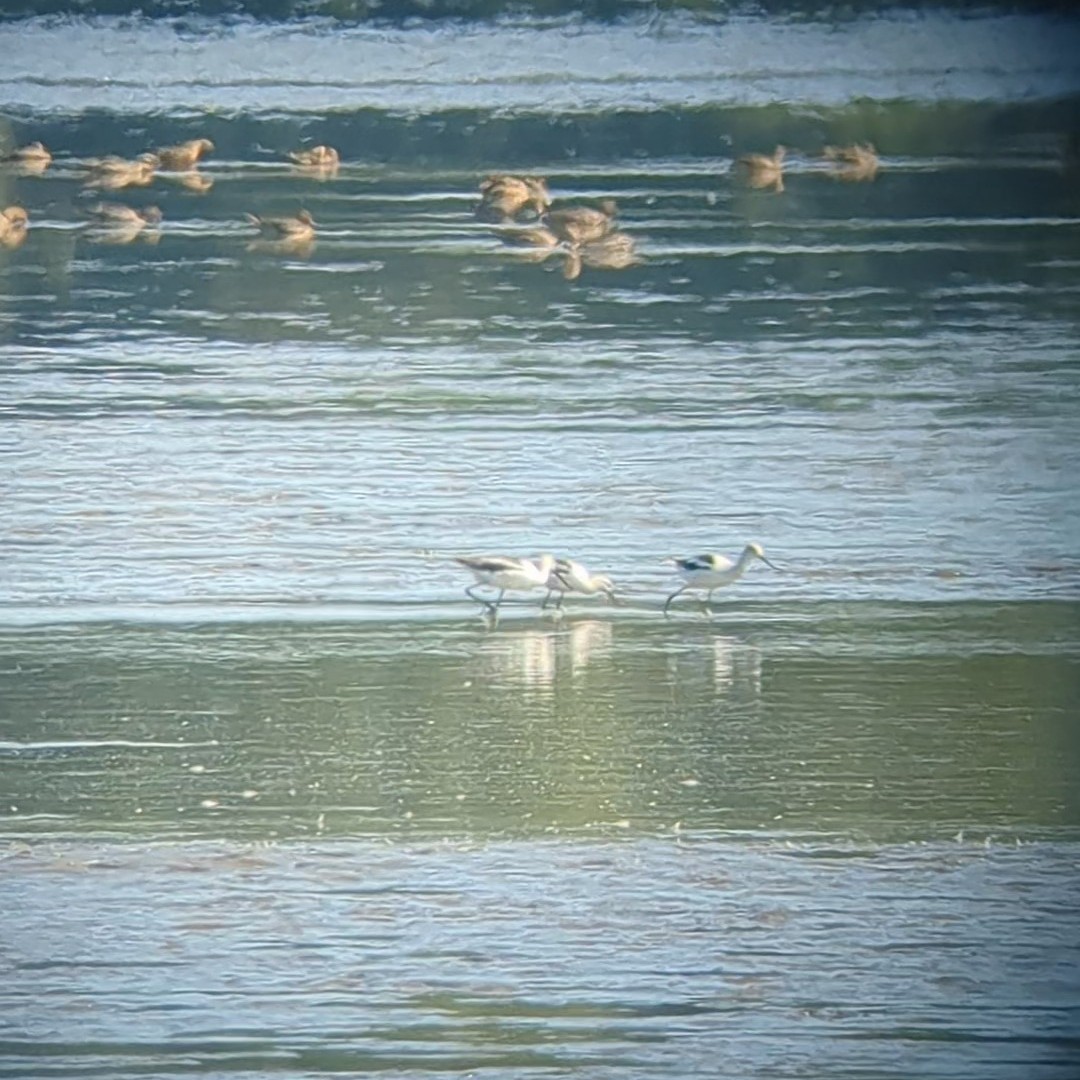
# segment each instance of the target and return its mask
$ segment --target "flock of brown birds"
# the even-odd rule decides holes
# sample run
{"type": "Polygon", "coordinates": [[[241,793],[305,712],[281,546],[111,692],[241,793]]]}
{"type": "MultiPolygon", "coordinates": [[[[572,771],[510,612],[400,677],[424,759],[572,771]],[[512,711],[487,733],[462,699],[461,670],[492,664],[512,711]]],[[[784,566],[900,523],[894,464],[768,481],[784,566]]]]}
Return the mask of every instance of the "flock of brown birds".
{"type": "Polygon", "coordinates": [[[490,175],[480,183],[481,201],[476,213],[480,219],[497,224],[499,239],[532,260],[541,261],[557,253],[563,256],[563,274],[569,281],[578,278],[583,266],[605,269],[622,269],[639,261],[633,238],[615,227],[616,203],[611,200],[603,200],[598,207],[579,206],[551,209],[553,201],[544,178],[490,175]],[[518,225],[519,216],[529,211],[540,224],[524,227],[518,225]]]}
{"type": "MultiPolygon", "coordinates": [[[[523,256],[539,262],[557,254],[563,258],[563,276],[569,280],[577,279],[583,268],[622,269],[640,262],[634,239],[616,226],[616,202],[607,199],[594,206],[555,207],[544,178],[495,174],[482,179],[477,217],[496,226],[499,239],[523,256]]],[[[210,139],[198,138],[129,159],[113,156],[87,160],[84,188],[109,192],[150,185],[159,173],[197,193],[207,192],[214,182],[197,169],[202,156],[215,148],[210,139]]],[[[100,202],[86,208],[98,243],[127,243],[139,237],[155,243],[162,212],[153,205],[140,210],[122,203],[100,202]]],[[[246,218],[260,233],[249,249],[303,255],[311,252],[316,238],[316,224],[307,209],[292,216],[264,217],[249,213],[246,218]]],[[[832,164],[831,175],[847,182],[873,180],[881,166],[874,147],[868,143],[841,147],[826,146],[823,157],[832,164]]],[[[737,159],[732,167],[736,178],[751,188],[783,192],[784,146],[777,146],[773,154],[748,154],[737,159]]],[[[338,175],[341,155],[332,147],[321,145],[289,152],[287,157],[302,174],[324,181],[338,175]]],[[[33,141],[0,159],[20,176],[42,175],[49,166],[53,156],[42,143],[33,141]]],[[[30,220],[25,208],[15,205],[0,211],[0,247],[15,248],[24,241],[30,220]]]]}
{"type": "MultiPolygon", "coordinates": [[[[873,144],[861,143],[844,147],[826,146],[821,156],[832,164],[829,173],[835,179],[851,182],[873,181],[880,168],[880,161],[873,144]]],[[[776,192],[783,192],[783,164],[786,154],[786,148],[779,144],[772,154],[748,154],[737,159],[734,166],[735,172],[747,186],[756,189],[771,189],[776,192]]]]}
{"type": "MultiPolygon", "coordinates": [[[[560,252],[563,256],[563,274],[569,281],[579,277],[583,267],[603,269],[623,269],[640,261],[633,238],[616,227],[617,203],[607,198],[596,207],[576,206],[554,209],[545,178],[497,174],[486,177],[480,184],[481,200],[476,216],[499,225],[498,238],[538,262],[560,252]],[[539,222],[524,228],[518,223],[521,214],[529,214],[539,222]]],[[[873,145],[865,143],[844,147],[826,146],[822,155],[831,164],[830,175],[844,181],[873,181],[881,165],[873,145]]],[[[750,188],[783,192],[783,164],[787,148],[778,145],[772,154],[750,154],[737,158],[732,169],[737,179],[750,188]]]]}
{"type": "MultiPolygon", "coordinates": [[[[102,192],[117,192],[130,188],[148,187],[159,174],[197,193],[206,193],[214,182],[197,169],[202,156],[215,148],[209,139],[199,138],[127,159],[114,155],[85,161],[84,188],[102,192]]],[[[162,213],[156,205],[139,209],[120,202],[100,202],[84,208],[91,222],[92,238],[101,243],[126,244],[139,237],[153,244],[160,237],[155,228],[162,220],[162,213]]],[[[309,212],[301,209],[295,216],[275,218],[248,214],[246,219],[259,230],[259,238],[250,246],[255,249],[297,253],[311,252],[315,238],[315,224],[309,212]]],[[[325,145],[290,152],[287,156],[302,174],[326,180],[336,175],[341,163],[337,151],[325,145]]],[[[0,162],[19,176],[42,175],[53,161],[50,151],[40,142],[32,142],[0,158],[0,162]]],[[[0,247],[15,248],[23,242],[29,227],[29,213],[21,206],[10,206],[0,212],[0,247]]]]}

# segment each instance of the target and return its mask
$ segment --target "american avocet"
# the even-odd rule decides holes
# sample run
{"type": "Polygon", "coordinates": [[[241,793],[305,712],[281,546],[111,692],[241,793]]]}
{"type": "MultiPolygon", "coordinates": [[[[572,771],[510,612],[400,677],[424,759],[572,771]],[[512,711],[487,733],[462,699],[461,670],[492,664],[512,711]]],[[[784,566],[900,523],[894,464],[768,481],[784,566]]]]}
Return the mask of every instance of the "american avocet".
{"type": "Polygon", "coordinates": [[[544,554],[536,560],[504,556],[470,556],[456,557],[455,561],[470,570],[476,579],[476,584],[465,589],[466,594],[472,599],[486,606],[492,613],[496,613],[506,591],[530,591],[546,585],[556,561],[552,554],[544,554]],[[484,585],[499,589],[499,595],[493,602],[475,594],[473,590],[478,585],[484,585]]]}
{"type": "Polygon", "coordinates": [[[557,559],[546,581],[548,592],[541,606],[545,608],[554,593],[559,593],[555,607],[560,608],[567,592],[579,593],[585,595],[604,594],[609,601],[614,600],[614,584],[609,576],[601,575],[592,575],[581,563],[567,559],[557,559]]]}
{"type": "Polygon", "coordinates": [[[734,168],[748,186],[757,189],[771,187],[777,192],[782,192],[784,188],[782,176],[782,165],[786,152],[786,148],[778,145],[772,155],[759,154],[755,153],[742,156],[736,160],[734,168]]]}
{"type": "Polygon", "coordinates": [[[732,583],[740,578],[754,559],[762,561],[774,569],[779,569],[767,559],[760,545],[756,543],[748,543],[736,562],[723,555],[709,553],[683,559],[674,559],[678,574],[687,582],[669,595],[663,609],[666,615],[670,603],[685,590],[694,588],[707,590],[706,608],[710,604],[712,593],[715,589],[732,583]]]}

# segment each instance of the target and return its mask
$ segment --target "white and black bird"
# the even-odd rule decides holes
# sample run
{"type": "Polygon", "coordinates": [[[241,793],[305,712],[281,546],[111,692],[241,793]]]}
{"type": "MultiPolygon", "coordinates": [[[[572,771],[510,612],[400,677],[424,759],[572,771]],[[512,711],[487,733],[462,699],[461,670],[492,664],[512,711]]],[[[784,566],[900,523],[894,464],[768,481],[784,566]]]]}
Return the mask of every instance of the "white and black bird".
{"type": "Polygon", "coordinates": [[[685,583],[668,596],[663,609],[666,614],[672,601],[683,592],[689,589],[698,589],[707,591],[706,607],[708,607],[715,589],[732,583],[740,579],[754,560],[760,560],[774,569],[779,569],[767,559],[761,546],[756,543],[748,543],[736,561],[722,554],[708,553],[686,558],[674,558],[676,572],[683,578],[685,583]]]}
{"type": "Polygon", "coordinates": [[[557,559],[546,582],[548,593],[541,606],[545,608],[555,593],[559,594],[554,606],[560,609],[567,592],[589,596],[603,594],[609,601],[613,601],[615,596],[615,587],[611,578],[601,574],[591,575],[584,565],[572,559],[557,559]]]}
{"type": "Polygon", "coordinates": [[[474,585],[466,587],[465,592],[472,599],[482,604],[493,614],[497,612],[506,591],[530,591],[546,586],[556,562],[552,554],[545,554],[536,559],[505,556],[458,556],[454,560],[470,571],[476,580],[474,585]],[[494,602],[478,595],[473,590],[480,585],[496,588],[500,591],[494,602]]]}

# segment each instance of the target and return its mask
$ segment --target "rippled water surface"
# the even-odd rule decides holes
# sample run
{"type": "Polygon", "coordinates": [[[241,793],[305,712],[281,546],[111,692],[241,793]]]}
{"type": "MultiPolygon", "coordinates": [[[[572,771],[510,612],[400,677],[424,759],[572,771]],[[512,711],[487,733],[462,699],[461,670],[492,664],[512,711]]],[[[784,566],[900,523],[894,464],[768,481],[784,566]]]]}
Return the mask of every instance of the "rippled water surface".
{"type": "Polygon", "coordinates": [[[1080,519],[1080,199],[1077,194],[1080,25],[1063,17],[922,12],[825,18],[652,14],[607,23],[534,17],[396,25],[73,17],[0,22],[0,151],[40,138],[55,156],[43,174],[0,166],[0,204],[29,210],[27,239],[0,256],[0,1076],[387,1075],[1073,1078],[1080,1062],[1077,881],[1080,519]],[[623,268],[524,255],[476,214],[481,176],[506,171],[546,176],[557,208],[613,198],[636,259],[623,268]],[[521,595],[484,620],[454,554],[553,550],[614,577],[618,602],[572,598],[558,614],[521,595]],[[87,229],[87,161],[203,136],[216,145],[194,177],[171,173],[105,198],[163,210],[163,223],[134,239],[87,229]],[[738,550],[754,539],[770,556],[704,609],[687,593],[663,616],[674,554],[738,550]],[[304,207],[318,225],[313,249],[260,248],[244,213],[293,214],[304,207]],[[786,145],[783,191],[747,186],[733,160],[786,145]],[[871,180],[838,178],[824,146],[874,143],[881,168],[871,180]],[[342,151],[335,177],[294,169],[284,152],[324,142],[342,151]]]}

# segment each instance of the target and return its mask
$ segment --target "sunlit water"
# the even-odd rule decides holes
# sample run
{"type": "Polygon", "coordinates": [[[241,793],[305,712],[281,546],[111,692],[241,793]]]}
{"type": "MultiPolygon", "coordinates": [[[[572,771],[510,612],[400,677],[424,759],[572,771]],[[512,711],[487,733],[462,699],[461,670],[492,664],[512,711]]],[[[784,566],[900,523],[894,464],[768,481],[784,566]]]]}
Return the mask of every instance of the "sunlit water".
{"type": "Polygon", "coordinates": [[[347,29],[330,24],[67,19],[0,23],[6,144],[44,140],[57,158],[41,177],[0,172],[0,202],[31,211],[28,240],[0,254],[0,898],[0,1076],[342,1074],[1071,1078],[1078,1067],[1076,702],[1080,675],[1079,215],[1075,142],[1080,32],[1066,19],[900,14],[842,22],[658,16],[609,25],[551,19],[347,29]],[[511,252],[475,214],[479,177],[497,169],[545,174],[558,205],[614,197],[641,262],[565,280],[561,255],[538,263],[511,252]],[[456,552],[547,550],[579,557],[616,578],[620,602],[570,601],[561,616],[515,600],[493,626],[466,597],[456,552]],[[203,194],[166,177],[114,197],[165,211],[160,235],[126,244],[97,244],[85,224],[84,160],[208,135],[203,194]],[[664,618],[673,554],[739,548],[759,540],[780,571],[759,565],[704,612],[689,594],[664,618]],[[253,251],[244,212],[291,213],[303,206],[319,224],[311,253],[253,251]],[[784,192],[747,190],[729,172],[736,155],[789,146],[784,192]],[[826,144],[870,140],[882,156],[874,182],[840,183],[819,155],[826,144]],[[341,174],[323,182],[290,169],[283,152],[322,141],[343,151],[341,174]]]}

